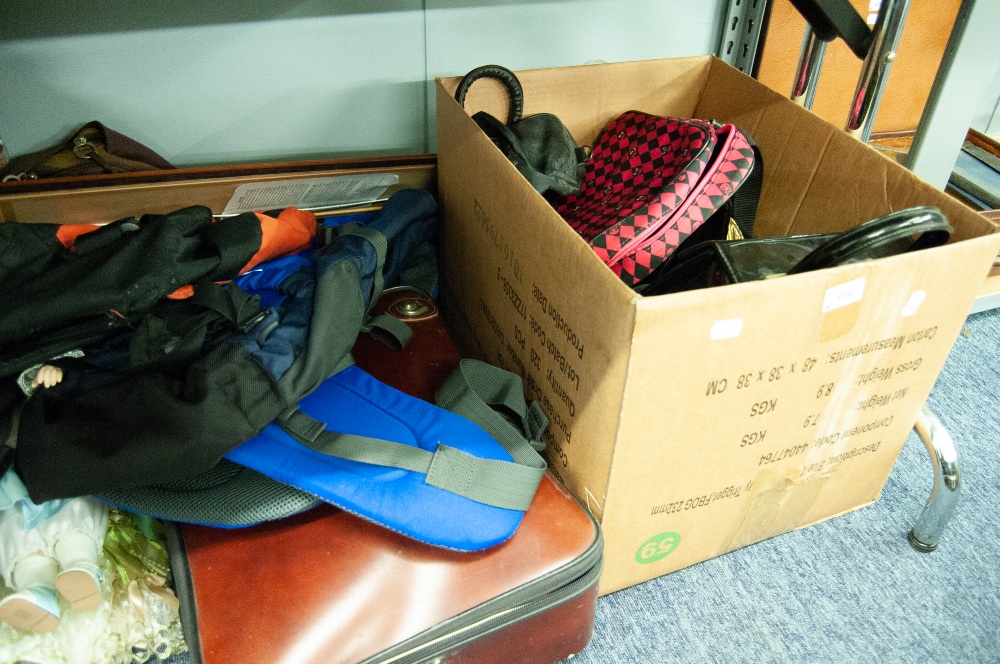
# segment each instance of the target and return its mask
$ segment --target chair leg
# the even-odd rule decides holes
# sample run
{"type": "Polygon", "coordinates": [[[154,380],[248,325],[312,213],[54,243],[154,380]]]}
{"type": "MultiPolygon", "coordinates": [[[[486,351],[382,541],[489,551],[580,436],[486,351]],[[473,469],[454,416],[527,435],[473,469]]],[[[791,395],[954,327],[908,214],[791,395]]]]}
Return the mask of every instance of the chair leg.
{"type": "Polygon", "coordinates": [[[957,452],[952,438],[945,427],[926,405],[921,410],[914,425],[914,430],[924,443],[933,465],[934,483],[932,491],[926,505],[918,516],[915,524],[908,536],[911,545],[918,551],[928,553],[936,549],[943,532],[958,505],[961,483],[957,452]]]}

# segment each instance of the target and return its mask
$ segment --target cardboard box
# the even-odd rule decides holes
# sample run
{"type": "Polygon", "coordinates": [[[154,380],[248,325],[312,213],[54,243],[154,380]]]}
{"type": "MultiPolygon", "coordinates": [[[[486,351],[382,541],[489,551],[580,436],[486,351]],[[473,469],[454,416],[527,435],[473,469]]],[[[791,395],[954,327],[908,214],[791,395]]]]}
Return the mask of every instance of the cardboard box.
{"type": "Polygon", "coordinates": [[[656,297],[640,297],[618,280],[490,142],[469,117],[479,109],[505,117],[506,101],[500,86],[484,80],[472,87],[463,110],[452,98],[459,78],[437,80],[438,183],[443,219],[442,265],[444,312],[467,333],[466,350],[523,375],[529,396],[539,400],[550,419],[548,457],[552,468],[601,521],[606,543],[603,595],[778,534],[851,511],[876,500],[1000,246],[1000,238],[987,220],[865,145],[715,58],[699,57],[518,72],[524,88],[524,115],[550,111],[564,121],[580,144],[590,144],[610,120],[627,109],[736,123],[754,136],[763,153],[765,173],[756,234],[769,235],[838,231],[900,208],[929,203],[942,209],[955,227],[952,244],[933,250],[772,280],[656,297]]]}

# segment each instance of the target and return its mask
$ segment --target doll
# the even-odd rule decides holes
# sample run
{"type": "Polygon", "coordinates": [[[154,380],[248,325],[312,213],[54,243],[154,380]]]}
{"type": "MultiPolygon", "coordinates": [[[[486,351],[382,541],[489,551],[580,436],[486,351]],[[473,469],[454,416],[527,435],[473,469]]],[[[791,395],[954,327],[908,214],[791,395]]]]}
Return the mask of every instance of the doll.
{"type": "MultiPolygon", "coordinates": [[[[47,501],[37,505],[31,501],[23,484],[12,468],[0,480],[0,574],[8,587],[15,591],[0,600],[0,620],[20,629],[38,633],[52,632],[59,627],[61,615],[57,592],[77,611],[92,611],[102,604],[101,584],[103,580],[98,561],[108,523],[108,507],[90,496],[47,501]]],[[[25,371],[18,383],[29,396],[37,389],[50,387],[62,381],[62,370],[51,365],[44,365],[25,371]]]]}

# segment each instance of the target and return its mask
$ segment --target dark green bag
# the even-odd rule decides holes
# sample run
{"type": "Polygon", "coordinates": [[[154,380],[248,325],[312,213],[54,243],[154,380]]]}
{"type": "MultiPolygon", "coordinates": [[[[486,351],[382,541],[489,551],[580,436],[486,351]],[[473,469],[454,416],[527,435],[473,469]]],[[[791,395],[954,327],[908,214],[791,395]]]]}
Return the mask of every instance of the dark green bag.
{"type": "Polygon", "coordinates": [[[463,77],[456,91],[456,99],[463,107],[468,90],[474,82],[482,78],[495,78],[508,90],[510,104],[507,124],[482,110],[471,117],[540,194],[551,190],[564,195],[579,194],[584,176],[584,163],[589,155],[589,150],[579,146],[561,120],[552,114],[540,113],[522,119],[523,93],[521,85],[514,73],[500,65],[485,65],[472,70],[463,77]]]}

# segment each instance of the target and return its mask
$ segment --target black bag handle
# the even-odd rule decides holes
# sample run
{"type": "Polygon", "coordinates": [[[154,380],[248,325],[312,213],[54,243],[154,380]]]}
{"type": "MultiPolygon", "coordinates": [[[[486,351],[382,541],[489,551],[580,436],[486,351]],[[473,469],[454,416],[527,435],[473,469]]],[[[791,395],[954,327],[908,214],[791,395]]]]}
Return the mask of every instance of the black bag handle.
{"type": "Polygon", "coordinates": [[[944,245],[948,241],[953,229],[941,211],[934,206],[918,206],[893,212],[861,224],[839,234],[808,254],[786,273],[793,274],[842,265],[847,263],[944,245]],[[919,233],[919,238],[913,239],[919,233]]]}
{"type": "Polygon", "coordinates": [[[509,107],[507,125],[511,125],[521,119],[523,108],[523,89],[515,74],[511,70],[499,65],[484,65],[475,68],[467,73],[461,80],[455,94],[456,101],[464,107],[465,98],[473,83],[482,78],[494,78],[503,84],[509,94],[509,107]]]}

